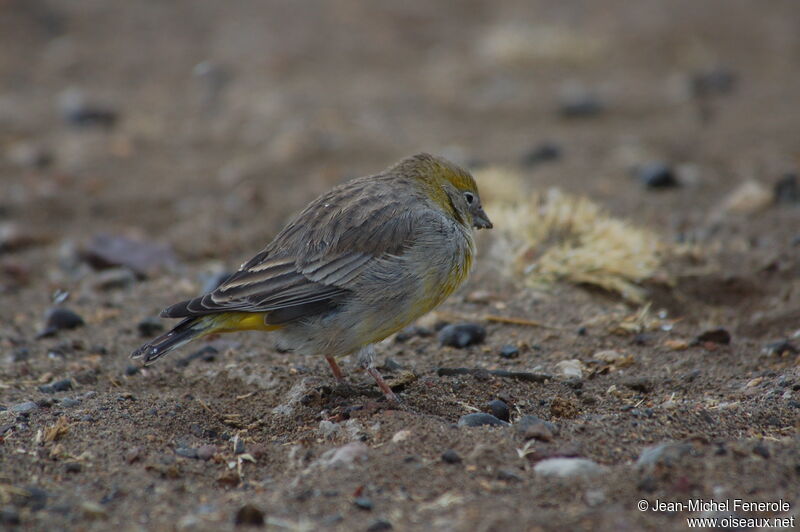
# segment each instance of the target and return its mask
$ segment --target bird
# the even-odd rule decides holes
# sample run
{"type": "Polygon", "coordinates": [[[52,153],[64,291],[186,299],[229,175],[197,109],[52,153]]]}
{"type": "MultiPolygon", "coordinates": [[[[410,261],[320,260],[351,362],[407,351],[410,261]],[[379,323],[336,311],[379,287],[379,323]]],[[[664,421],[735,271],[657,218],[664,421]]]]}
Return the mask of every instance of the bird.
{"type": "Polygon", "coordinates": [[[244,331],[269,331],[278,334],[281,346],[304,355],[323,355],[338,382],[344,378],[337,361],[355,353],[358,365],[369,374],[389,401],[400,402],[374,366],[375,344],[403,328],[442,303],[468,278],[476,252],[474,230],[494,227],[483,208],[476,181],[468,171],[439,156],[421,153],[406,158],[377,174],[356,178],[332,188],[295,215],[271,242],[211,292],[172,305],[161,311],[161,318],[183,318],[174,328],[133,351],[130,358],[141,358],[147,366],[194,339],[211,334],[244,331]]]}

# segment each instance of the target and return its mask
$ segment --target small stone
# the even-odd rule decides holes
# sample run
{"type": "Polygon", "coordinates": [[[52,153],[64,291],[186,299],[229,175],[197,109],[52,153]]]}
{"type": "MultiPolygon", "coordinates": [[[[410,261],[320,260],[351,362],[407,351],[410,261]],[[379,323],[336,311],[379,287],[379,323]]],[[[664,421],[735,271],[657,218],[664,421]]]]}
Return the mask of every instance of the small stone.
{"type": "Polygon", "coordinates": [[[53,307],[46,312],[45,317],[45,325],[43,329],[37,336],[39,338],[51,336],[62,330],[69,329],[73,329],[84,325],[85,323],[81,316],[69,309],[62,307],[53,307]]]}
{"type": "Polygon", "coordinates": [[[695,340],[699,343],[703,343],[707,342],[726,345],[731,343],[731,335],[725,328],[717,328],[706,331],[700,334],[695,340]]]}
{"type": "Polygon", "coordinates": [[[692,446],[686,443],[670,442],[663,443],[645,447],[637,460],[636,465],[640,468],[647,470],[651,470],[657,466],[670,467],[683,457],[692,451],[692,446]]]}
{"type": "Polygon", "coordinates": [[[126,268],[112,268],[98,273],[91,279],[90,284],[94,290],[105,291],[128,288],[136,283],[137,279],[135,274],[130,270],[126,268]]]}
{"type": "Polygon", "coordinates": [[[319,431],[322,437],[327,439],[331,439],[341,432],[341,428],[339,424],[332,422],[328,420],[322,420],[319,425],[319,431]]]}
{"type": "Polygon", "coordinates": [[[679,186],[680,184],[672,167],[662,162],[651,162],[638,167],[635,171],[635,177],[645,186],[652,189],[660,189],[673,188],[679,186]]]}
{"type": "Polygon", "coordinates": [[[61,380],[52,382],[52,383],[38,387],[39,391],[50,394],[63,391],[67,391],[73,389],[73,381],[70,379],[63,379],[61,380]]]}
{"type": "Polygon", "coordinates": [[[327,450],[320,459],[321,464],[328,467],[336,467],[342,465],[350,465],[358,461],[366,460],[368,452],[368,448],[362,441],[355,441],[338,448],[327,450]]]}
{"type": "Polygon", "coordinates": [[[508,422],[510,418],[510,410],[507,404],[500,400],[496,399],[491,401],[486,405],[486,409],[490,414],[503,421],[508,422]]]}
{"type": "Polygon", "coordinates": [[[258,526],[264,526],[265,517],[264,512],[253,504],[246,504],[237,511],[234,521],[237,526],[243,525],[258,526]]]}
{"type": "Polygon", "coordinates": [[[459,323],[461,324],[447,325],[439,331],[438,338],[441,345],[459,348],[463,348],[468,346],[482,343],[486,337],[486,331],[484,327],[473,323],[459,323]]]}
{"type": "Polygon", "coordinates": [[[197,456],[200,460],[207,461],[211,459],[218,451],[217,447],[214,445],[201,445],[197,450],[197,456]]]}
{"type": "Polygon", "coordinates": [[[208,345],[176,361],[176,366],[181,367],[186,367],[193,361],[198,359],[205,362],[213,362],[219,352],[213,345],[208,345]]]}
{"type": "Polygon", "coordinates": [[[414,337],[429,337],[434,333],[428,328],[416,325],[412,325],[403,329],[395,335],[395,342],[400,343],[404,343],[414,337]]]}
{"type": "Polygon", "coordinates": [[[389,521],[382,519],[377,519],[367,528],[367,532],[383,532],[394,529],[392,525],[389,521]]]}
{"type": "Polygon", "coordinates": [[[550,458],[538,462],[534,467],[534,472],[543,476],[561,478],[570,478],[589,477],[604,473],[606,468],[589,459],[581,458],[550,458]]]}
{"type": "Polygon", "coordinates": [[[198,459],[198,450],[195,448],[180,447],[175,449],[175,453],[180,456],[187,458],[194,459],[198,459]]]}
{"type": "Polygon", "coordinates": [[[649,379],[645,377],[631,377],[623,380],[622,383],[625,386],[635,391],[643,393],[649,393],[653,388],[653,382],[649,379]]]}
{"type": "Polygon", "coordinates": [[[790,173],[783,176],[774,186],[774,201],[778,204],[793,204],[800,203],[800,185],[797,174],[793,173],[790,173]]]}
{"type": "Polygon", "coordinates": [[[80,510],[85,518],[91,520],[97,520],[104,519],[108,517],[106,510],[99,504],[92,501],[84,501],[80,506],[80,510]]]}
{"type": "Polygon", "coordinates": [[[137,324],[137,329],[140,336],[148,338],[156,335],[164,330],[164,325],[157,317],[149,317],[144,319],[137,324]]]}
{"type": "Polygon", "coordinates": [[[730,214],[746,215],[753,214],[764,210],[770,206],[773,202],[773,193],[764,185],[752,179],[741,184],[724,198],[721,203],[721,211],[730,214]]]}
{"type": "Polygon", "coordinates": [[[516,422],[514,426],[518,434],[522,435],[525,440],[534,439],[546,442],[552,441],[557,428],[554,424],[532,415],[524,415],[516,422]]]}
{"type": "Polygon", "coordinates": [[[392,443],[398,443],[406,440],[412,436],[412,431],[408,430],[401,430],[397,432],[392,436],[392,443]]]}
{"type": "Polygon", "coordinates": [[[542,163],[557,161],[562,157],[562,150],[560,146],[553,142],[545,141],[533,147],[523,155],[521,162],[523,166],[532,167],[542,163]]]}
{"type": "Polygon", "coordinates": [[[243,439],[239,438],[238,435],[234,438],[234,444],[233,446],[234,450],[234,454],[237,455],[243,454],[246,452],[245,445],[243,439]]]}
{"type": "Polygon", "coordinates": [[[784,339],[779,341],[768,344],[766,345],[764,350],[766,354],[774,355],[795,354],[800,353],[800,350],[795,346],[788,340],[784,339]]]}
{"type": "Polygon", "coordinates": [[[499,354],[501,358],[510,359],[517,358],[519,355],[519,349],[515,346],[511,344],[505,344],[501,349],[499,354]]]}
{"type": "Polygon", "coordinates": [[[770,453],[768,447],[764,443],[760,442],[754,446],[753,451],[756,454],[766,459],[770,459],[770,453]]]}
{"type": "Polygon", "coordinates": [[[12,358],[11,356],[13,362],[22,362],[28,360],[30,357],[30,350],[25,347],[19,347],[14,349],[12,353],[12,358]]]}
{"type": "Polygon", "coordinates": [[[28,142],[14,142],[6,149],[6,159],[12,164],[22,168],[27,168],[40,169],[48,167],[52,163],[54,158],[52,153],[43,146],[28,142]]]}
{"type": "Polygon", "coordinates": [[[563,377],[568,378],[574,378],[581,379],[583,375],[583,365],[580,360],[576,359],[562,360],[556,364],[556,368],[563,377]]]}
{"type": "Polygon", "coordinates": [[[28,414],[38,409],[40,407],[34,402],[29,401],[13,405],[8,409],[12,412],[19,414],[28,414]]]}
{"type": "Polygon", "coordinates": [[[125,371],[124,372],[125,376],[132,376],[136,375],[141,372],[140,371],[140,367],[133,365],[126,365],[125,371]]]}
{"type": "Polygon", "coordinates": [[[461,427],[497,426],[508,426],[508,423],[490,414],[482,413],[473,413],[462,416],[459,420],[457,424],[461,427]]]}
{"type": "Polygon", "coordinates": [[[137,461],[141,458],[141,448],[137,447],[132,447],[125,452],[124,457],[125,461],[129,464],[131,464],[137,461]]]}
{"type": "Polygon", "coordinates": [[[625,355],[617,351],[613,350],[605,350],[594,353],[591,358],[605,362],[609,364],[614,364],[625,359],[625,355]]]}
{"type": "Polygon", "coordinates": [[[585,118],[597,116],[604,111],[605,107],[600,98],[583,87],[575,86],[567,86],[562,92],[560,96],[559,111],[560,115],[565,118],[585,118]]]}
{"type": "Polygon", "coordinates": [[[458,453],[454,449],[450,449],[441,454],[441,458],[445,463],[452,464],[461,463],[462,459],[458,453]]]}
{"type": "Polygon", "coordinates": [[[77,462],[69,462],[65,464],[64,468],[66,473],[73,473],[71,474],[80,473],[82,469],[82,468],[81,464],[77,462]]]}
{"type": "Polygon", "coordinates": [[[8,506],[0,509],[0,524],[11,526],[16,526],[21,524],[21,520],[18,511],[12,507],[8,506]]]}
{"type": "Polygon", "coordinates": [[[363,510],[370,511],[373,509],[373,503],[371,499],[367,497],[358,497],[354,499],[354,503],[358,508],[363,510]]]}
{"type": "Polygon", "coordinates": [[[75,407],[80,406],[81,402],[78,400],[70,398],[62,398],[59,402],[60,405],[66,408],[71,408],[75,407]]]}

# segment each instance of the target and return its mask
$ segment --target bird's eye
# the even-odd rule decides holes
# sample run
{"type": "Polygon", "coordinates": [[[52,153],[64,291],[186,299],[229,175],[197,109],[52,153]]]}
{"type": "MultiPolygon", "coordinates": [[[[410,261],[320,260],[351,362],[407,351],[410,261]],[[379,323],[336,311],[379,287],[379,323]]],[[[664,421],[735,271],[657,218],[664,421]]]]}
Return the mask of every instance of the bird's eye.
{"type": "Polygon", "coordinates": [[[464,194],[465,200],[466,198],[467,203],[471,205],[474,202],[475,198],[474,194],[470,192],[465,192],[464,194]]]}

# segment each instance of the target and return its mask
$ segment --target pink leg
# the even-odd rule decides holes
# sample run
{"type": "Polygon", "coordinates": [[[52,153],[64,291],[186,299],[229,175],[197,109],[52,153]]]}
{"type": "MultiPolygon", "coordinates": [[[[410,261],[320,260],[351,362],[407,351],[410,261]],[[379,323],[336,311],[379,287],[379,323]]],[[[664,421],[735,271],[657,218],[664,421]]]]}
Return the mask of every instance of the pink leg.
{"type": "Polygon", "coordinates": [[[343,374],[334,357],[330,356],[325,356],[326,359],[330,366],[335,377],[339,381],[343,381],[343,374]]]}
{"type": "Polygon", "coordinates": [[[370,367],[365,369],[374,379],[381,390],[389,402],[400,403],[398,398],[386,383],[380,374],[375,368],[370,367]]]}

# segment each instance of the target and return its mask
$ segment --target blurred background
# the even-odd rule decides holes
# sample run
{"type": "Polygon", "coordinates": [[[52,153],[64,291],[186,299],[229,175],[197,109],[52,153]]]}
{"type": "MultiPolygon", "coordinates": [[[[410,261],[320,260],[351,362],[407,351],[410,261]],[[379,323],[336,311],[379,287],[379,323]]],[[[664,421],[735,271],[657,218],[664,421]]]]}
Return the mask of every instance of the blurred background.
{"type": "Polygon", "coordinates": [[[320,192],[346,178],[378,171],[403,156],[422,150],[440,154],[472,167],[500,164],[521,168],[534,186],[557,185],[594,198],[613,211],[680,233],[720,200],[724,188],[754,177],[769,185],[796,167],[798,154],[797,95],[800,91],[798,9],[792,0],[761,3],[743,0],[698,1],[532,1],[482,2],[241,1],[231,5],[213,1],[140,2],[4,0],[0,4],[0,213],[57,237],[100,229],[137,231],[171,242],[185,260],[245,253],[266,242],[280,222],[320,192]],[[658,161],[681,173],[684,186],[672,194],[648,196],[631,175],[632,167],[658,161]]]}

